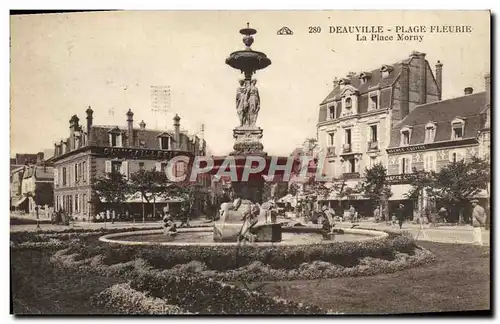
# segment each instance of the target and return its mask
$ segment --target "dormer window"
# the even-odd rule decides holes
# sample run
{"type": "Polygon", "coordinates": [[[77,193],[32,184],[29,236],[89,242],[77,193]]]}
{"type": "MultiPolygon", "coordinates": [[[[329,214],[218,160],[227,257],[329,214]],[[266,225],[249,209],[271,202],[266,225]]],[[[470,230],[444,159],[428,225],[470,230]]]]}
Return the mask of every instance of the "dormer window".
{"type": "Polygon", "coordinates": [[[122,133],[118,127],[115,128],[109,132],[109,142],[111,147],[122,147],[122,133]]]}
{"type": "Polygon", "coordinates": [[[331,120],[335,119],[335,106],[331,106],[328,108],[329,112],[329,119],[331,120]]]}
{"type": "Polygon", "coordinates": [[[362,72],[359,77],[362,85],[363,84],[364,84],[368,82],[368,81],[371,77],[371,73],[367,72],[362,72]]]}
{"type": "Polygon", "coordinates": [[[429,143],[434,142],[436,133],[436,124],[432,122],[429,122],[425,127],[425,143],[429,143]]]}
{"type": "Polygon", "coordinates": [[[401,146],[406,146],[410,144],[411,134],[411,127],[407,126],[406,126],[401,129],[401,146]]]}
{"type": "Polygon", "coordinates": [[[393,69],[393,67],[389,65],[383,65],[380,70],[381,74],[382,72],[382,77],[385,78],[389,76],[393,69]]]}
{"type": "Polygon", "coordinates": [[[345,99],[344,106],[344,111],[343,116],[352,115],[352,99],[349,97],[345,99]]]}
{"type": "Polygon", "coordinates": [[[456,140],[463,139],[464,135],[464,128],[465,122],[463,119],[459,118],[454,118],[451,123],[452,129],[451,140],[456,140]]]}
{"type": "Polygon", "coordinates": [[[378,109],[379,105],[379,100],[378,91],[377,93],[376,91],[369,94],[369,104],[368,109],[369,111],[378,109]]]}
{"type": "Polygon", "coordinates": [[[169,150],[171,147],[171,138],[170,134],[166,133],[162,133],[158,135],[159,141],[159,145],[161,150],[169,150]]]}

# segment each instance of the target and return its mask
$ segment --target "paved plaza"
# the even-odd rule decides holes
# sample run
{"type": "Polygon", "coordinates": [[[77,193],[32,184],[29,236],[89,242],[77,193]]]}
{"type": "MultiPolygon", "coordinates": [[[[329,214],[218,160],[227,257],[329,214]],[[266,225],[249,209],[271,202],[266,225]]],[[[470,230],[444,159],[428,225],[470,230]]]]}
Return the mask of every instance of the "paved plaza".
{"type": "MultiPolygon", "coordinates": [[[[363,221],[354,224],[359,228],[383,230],[398,232],[409,232],[417,241],[429,241],[443,243],[450,243],[473,244],[473,227],[469,225],[432,227],[425,225],[422,227],[419,225],[408,223],[403,224],[401,231],[398,226],[390,226],[385,223],[377,223],[370,221],[363,221]]],[[[44,231],[54,230],[59,231],[70,229],[93,229],[106,228],[111,229],[129,228],[133,227],[138,228],[151,228],[163,226],[161,221],[145,222],[138,221],[136,222],[95,223],[85,222],[74,222],[68,226],[47,224],[40,224],[40,228],[44,231]]],[[[36,231],[37,227],[34,223],[27,225],[11,225],[9,229],[13,232],[22,231],[36,231]]],[[[194,227],[201,225],[206,226],[212,224],[209,220],[203,218],[194,220],[189,223],[194,227]]],[[[483,244],[489,246],[490,244],[490,230],[483,230],[483,244]]],[[[350,222],[340,222],[335,225],[339,228],[349,228],[355,225],[350,222]]],[[[34,219],[28,216],[26,218],[34,219]]]]}

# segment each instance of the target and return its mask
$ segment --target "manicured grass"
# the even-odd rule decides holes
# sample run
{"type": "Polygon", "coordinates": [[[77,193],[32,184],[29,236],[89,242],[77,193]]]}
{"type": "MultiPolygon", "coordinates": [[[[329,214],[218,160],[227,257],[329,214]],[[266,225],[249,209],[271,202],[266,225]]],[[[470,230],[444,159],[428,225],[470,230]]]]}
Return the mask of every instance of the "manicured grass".
{"type": "MultiPolygon", "coordinates": [[[[476,310],[488,310],[490,306],[490,270],[489,266],[490,258],[489,248],[466,245],[421,242],[420,245],[432,251],[436,256],[436,262],[427,266],[401,271],[395,273],[368,277],[356,277],[303,281],[276,282],[247,284],[250,288],[257,289],[268,294],[343,313],[405,313],[476,310]]],[[[23,250],[11,252],[11,271],[13,306],[14,314],[106,314],[113,311],[90,306],[90,297],[117,283],[125,282],[125,279],[90,275],[81,275],[58,269],[49,263],[49,258],[55,252],[48,250],[23,250]]]]}
{"type": "Polygon", "coordinates": [[[258,289],[271,295],[277,295],[283,298],[311,304],[326,309],[332,309],[344,313],[392,313],[441,312],[490,309],[490,252],[488,247],[481,247],[468,245],[422,242],[418,244],[432,251],[436,256],[436,262],[430,265],[389,274],[366,277],[339,278],[310,281],[271,282],[258,289]]]}
{"type": "Polygon", "coordinates": [[[17,315],[40,314],[48,315],[53,314],[108,314],[110,310],[97,308],[90,305],[90,297],[117,283],[124,282],[123,279],[103,277],[92,275],[81,275],[58,270],[49,263],[50,257],[55,251],[43,250],[25,250],[11,252],[11,294],[13,309],[13,313],[17,315]]]}

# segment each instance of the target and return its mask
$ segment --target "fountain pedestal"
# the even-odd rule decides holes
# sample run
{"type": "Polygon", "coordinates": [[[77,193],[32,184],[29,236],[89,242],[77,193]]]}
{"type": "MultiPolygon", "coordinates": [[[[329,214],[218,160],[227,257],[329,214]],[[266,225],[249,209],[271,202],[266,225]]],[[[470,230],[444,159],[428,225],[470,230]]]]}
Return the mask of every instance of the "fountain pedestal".
{"type": "Polygon", "coordinates": [[[233,129],[233,137],[235,141],[231,155],[240,155],[253,154],[265,156],[267,154],[263,152],[263,145],[261,142],[263,135],[263,131],[260,127],[250,126],[241,126],[233,129]]]}

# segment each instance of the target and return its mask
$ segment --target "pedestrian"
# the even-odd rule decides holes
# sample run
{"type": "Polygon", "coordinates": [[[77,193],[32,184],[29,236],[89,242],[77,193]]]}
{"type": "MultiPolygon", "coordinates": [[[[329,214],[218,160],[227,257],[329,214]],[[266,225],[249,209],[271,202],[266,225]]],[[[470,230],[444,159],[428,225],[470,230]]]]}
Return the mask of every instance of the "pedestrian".
{"type": "Polygon", "coordinates": [[[443,208],[442,206],[438,212],[439,219],[438,222],[445,222],[447,218],[447,214],[448,214],[447,210],[443,205],[443,208]]]}
{"type": "Polygon", "coordinates": [[[396,211],[396,217],[398,221],[399,227],[401,230],[402,226],[402,225],[405,219],[405,213],[404,206],[403,204],[399,204],[399,206],[397,210],[396,211]]]}
{"type": "Polygon", "coordinates": [[[350,205],[349,212],[349,217],[350,215],[351,222],[355,222],[356,221],[355,216],[356,218],[356,211],[353,205],[350,205]]]}
{"type": "Polygon", "coordinates": [[[379,222],[380,214],[380,210],[378,206],[377,206],[374,211],[374,219],[377,224],[379,222]]]}
{"type": "Polygon", "coordinates": [[[482,227],[484,227],[486,222],[486,213],[484,208],[478,204],[478,200],[474,198],[471,202],[473,207],[472,216],[472,222],[474,238],[474,244],[480,245],[481,246],[483,245],[482,236],[482,227]]]}

